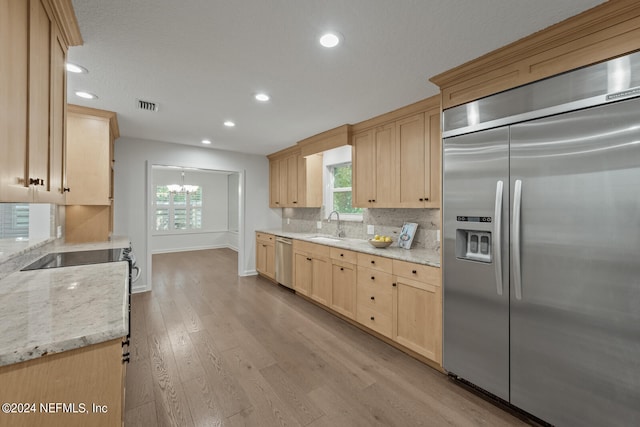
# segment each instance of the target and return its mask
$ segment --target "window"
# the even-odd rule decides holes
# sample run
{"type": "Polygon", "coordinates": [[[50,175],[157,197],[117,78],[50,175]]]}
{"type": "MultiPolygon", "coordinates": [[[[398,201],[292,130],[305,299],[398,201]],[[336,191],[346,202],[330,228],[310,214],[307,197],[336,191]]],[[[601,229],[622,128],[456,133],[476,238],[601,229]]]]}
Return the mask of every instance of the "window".
{"type": "Polygon", "coordinates": [[[361,220],[363,209],[352,207],[352,164],[349,162],[329,166],[330,171],[331,181],[330,187],[329,212],[336,210],[341,214],[341,218],[361,220]]]}
{"type": "Polygon", "coordinates": [[[171,192],[166,185],[156,187],[156,194],[154,207],[155,213],[155,230],[167,232],[185,230],[202,229],[202,188],[199,186],[191,186],[194,190],[190,192],[171,192]]]}

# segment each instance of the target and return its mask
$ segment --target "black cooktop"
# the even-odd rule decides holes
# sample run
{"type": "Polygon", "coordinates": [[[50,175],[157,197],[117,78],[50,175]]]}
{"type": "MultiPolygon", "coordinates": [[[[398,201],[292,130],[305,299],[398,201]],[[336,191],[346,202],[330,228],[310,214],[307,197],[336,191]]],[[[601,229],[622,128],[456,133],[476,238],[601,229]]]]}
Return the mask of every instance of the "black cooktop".
{"type": "Polygon", "coordinates": [[[67,252],[51,253],[46,255],[22,269],[21,271],[35,270],[53,268],[94,264],[122,261],[123,248],[116,249],[108,249],[84,251],[67,252]]]}

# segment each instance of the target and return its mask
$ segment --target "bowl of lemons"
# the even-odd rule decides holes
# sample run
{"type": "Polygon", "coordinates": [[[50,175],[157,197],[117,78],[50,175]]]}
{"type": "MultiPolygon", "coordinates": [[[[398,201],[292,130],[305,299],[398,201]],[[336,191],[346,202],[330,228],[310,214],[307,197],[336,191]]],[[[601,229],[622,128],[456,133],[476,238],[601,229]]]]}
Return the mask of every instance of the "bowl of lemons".
{"type": "Polygon", "coordinates": [[[393,243],[393,240],[388,236],[375,235],[373,239],[369,239],[368,242],[373,246],[377,248],[385,248],[389,246],[393,243]]]}

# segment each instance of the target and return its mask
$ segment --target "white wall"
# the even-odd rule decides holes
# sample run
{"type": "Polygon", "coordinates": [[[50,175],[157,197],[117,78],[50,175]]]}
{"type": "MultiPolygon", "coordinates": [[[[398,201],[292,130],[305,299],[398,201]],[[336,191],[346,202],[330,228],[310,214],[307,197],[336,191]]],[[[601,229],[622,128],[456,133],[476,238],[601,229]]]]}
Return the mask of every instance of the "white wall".
{"type": "MultiPolygon", "coordinates": [[[[202,189],[203,208],[202,215],[202,230],[189,230],[166,232],[152,230],[151,247],[152,254],[206,249],[230,247],[237,250],[238,244],[229,245],[231,237],[228,232],[229,214],[228,198],[229,188],[228,172],[224,172],[188,169],[184,170],[185,176],[184,183],[188,185],[199,185],[202,189]]],[[[153,165],[152,172],[153,188],[160,185],[182,184],[182,169],[169,169],[153,165]]],[[[237,195],[239,181],[235,179],[235,192],[237,195]]],[[[237,224],[238,220],[237,196],[235,212],[237,224]]]]}
{"type": "Polygon", "coordinates": [[[142,271],[141,277],[134,287],[135,291],[151,289],[151,282],[147,264],[150,260],[150,250],[147,246],[147,227],[152,227],[147,222],[147,166],[155,164],[240,172],[242,193],[240,197],[244,207],[244,223],[240,223],[239,236],[239,274],[244,275],[255,274],[255,230],[261,228],[279,228],[282,222],[281,209],[269,209],[269,175],[268,160],[265,156],[244,154],[219,150],[122,137],[117,140],[115,146],[115,201],[114,234],[129,236],[142,271]]]}

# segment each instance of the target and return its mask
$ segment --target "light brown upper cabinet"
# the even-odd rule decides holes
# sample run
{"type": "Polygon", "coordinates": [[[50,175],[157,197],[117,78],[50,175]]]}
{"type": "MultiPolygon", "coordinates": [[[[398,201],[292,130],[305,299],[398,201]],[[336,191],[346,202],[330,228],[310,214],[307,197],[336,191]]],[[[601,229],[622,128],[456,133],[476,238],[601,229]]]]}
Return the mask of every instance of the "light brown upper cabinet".
{"type": "Polygon", "coordinates": [[[113,197],[112,186],[113,148],[114,140],[119,136],[116,113],[73,105],[69,105],[67,116],[67,186],[66,204],[71,205],[110,205],[113,197]]]}
{"type": "Polygon", "coordinates": [[[353,203],[355,207],[379,208],[396,207],[398,194],[396,190],[397,183],[396,176],[397,165],[395,124],[391,123],[361,132],[354,133],[352,145],[353,181],[353,203]]]}
{"type": "Polygon", "coordinates": [[[269,206],[273,208],[284,207],[320,207],[322,203],[322,154],[315,154],[304,157],[300,155],[299,150],[290,148],[269,156],[270,184],[269,206]]]}
{"type": "Polygon", "coordinates": [[[353,182],[354,206],[370,208],[420,208],[440,206],[440,113],[438,97],[433,97],[353,126],[354,132],[352,139],[354,178],[353,182]]]}
{"type": "Polygon", "coordinates": [[[68,46],[82,43],[70,2],[65,0],[30,0],[26,1],[0,1],[0,54],[3,59],[0,66],[0,202],[27,202],[64,203],[63,181],[64,173],[64,143],[66,100],[66,76],[65,63],[68,46]]]}

